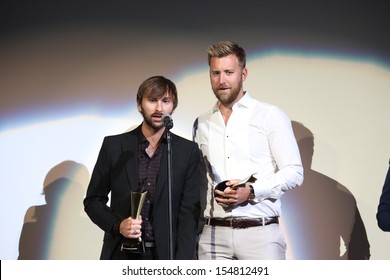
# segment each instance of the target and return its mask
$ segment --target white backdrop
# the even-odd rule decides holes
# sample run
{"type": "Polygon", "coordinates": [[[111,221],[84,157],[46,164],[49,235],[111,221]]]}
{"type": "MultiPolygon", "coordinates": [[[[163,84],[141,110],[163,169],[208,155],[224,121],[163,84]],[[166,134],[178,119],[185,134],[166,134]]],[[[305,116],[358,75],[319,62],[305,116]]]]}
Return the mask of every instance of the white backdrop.
{"type": "Polygon", "coordinates": [[[135,107],[135,94],[140,83],[151,75],[163,75],[175,81],[179,91],[179,107],[173,115],[175,125],[172,131],[190,140],[193,120],[216,102],[210,89],[205,48],[218,39],[234,39],[247,49],[249,75],[244,87],[255,98],[278,105],[296,122],[297,137],[301,142],[304,153],[310,153],[305,186],[285,196],[283,225],[288,243],[288,259],[344,259],[348,251],[361,258],[390,259],[390,235],[378,230],[375,215],[390,156],[389,106],[390,102],[390,70],[385,58],[377,54],[363,51],[348,52],[348,48],[336,48],[346,42],[328,34],[314,44],[304,44],[314,37],[300,35],[296,37],[264,27],[257,29],[254,22],[249,22],[254,28],[249,30],[225,30],[222,25],[206,34],[189,34],[185,29],[167,33],[162,24],[137,26],[122,24],[88,23],[30,26],[17,34],[7,36],[0,48],[0,88],[1,92],[0,147],[0,221],[3,229],[0,234],[0,259],[17,259],[21,250],[26,254],[36,250],[40,258],[55,259],[98,259],[100,250],[102,234],[85,216],[82,210],[82,197],[104,135],[122,133],[142,121],[135,107]],[[57,178],[64,178],[68,180],[60,192],[53,195],[54,206],[48,205],[46,196],[57,178]],[[314,151],[307,145],[306,139],[314,141],[314,151]],[[332,36],[329,45],[320,45],[332,36]]]}

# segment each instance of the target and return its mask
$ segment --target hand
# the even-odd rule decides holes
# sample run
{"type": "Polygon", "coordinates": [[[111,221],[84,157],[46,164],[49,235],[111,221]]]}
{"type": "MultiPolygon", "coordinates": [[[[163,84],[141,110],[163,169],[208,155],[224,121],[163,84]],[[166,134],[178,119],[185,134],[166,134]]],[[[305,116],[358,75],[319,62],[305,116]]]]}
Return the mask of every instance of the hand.
{"type": "Polygon", "coordinates": [[[224,191],[215,190],[215,193],[221,197],[215,197],[215,199],[220,206],[225,207],[233,205],[237,205],[247,201],[250,191],[249,183],[245,184],[237,185],[239,182],[239,180],[231,180],[226,183],[227,187],[224,191]]]}
{"type": "Polygon", "coordinates": [[[142,217],[141,217],[138,219],[134,219],[130,217],[128,218],[123,220],[120,225],[119,230],[119,231],[124,237],[129,238],[137,238],[141,237],[142,231],[141,233],[142,225],[142,217]]]}

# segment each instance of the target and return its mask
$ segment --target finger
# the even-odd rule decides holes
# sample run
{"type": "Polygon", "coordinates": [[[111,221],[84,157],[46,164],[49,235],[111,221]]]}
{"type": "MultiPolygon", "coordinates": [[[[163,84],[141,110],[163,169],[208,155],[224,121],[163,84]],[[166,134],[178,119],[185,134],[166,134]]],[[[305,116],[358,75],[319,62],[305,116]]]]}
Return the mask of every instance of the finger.
{"type": "Polygon", "coordinates": [[[231,205],[235,204],[236,202],[237,204],[237,199],[233,198],[229,197],[231,198],[228,198],[226,204],[231,205]]]}
{"type": "Polygon", "coordinates": [[[217,202],[220,206],[224,207],[228,207],[231,203],[232,205],[232,201],[230,200],[229,199],[229,198],[218,198],[217,202]]]}
{"type": "Polygon", "coordinates": [[[245,184],[240,184],[238,185],[234,185],[230,186],[231,191],[232,190],[236,190],[240,188],[245,187],[245,184]]]}
{"type": "Polygon", "coordinates": [[[224,193],[225,197],[232,196],[230,195],[235,195],[237,193],[237,189],[239,188],[232,186],[227,187],[224,191],[224,193]]]}
{"type": "Polygon", "coordinates": [[[129,234],[129,237],[136,238],[134,237],[139,237],[141,235],[141,231],[139,230],[131,230],[129,234]]]}
{"type": "Polygon", "coordinates": [[[230,198],[227,200],[227,204],[230,205],[234,204],[238,201],[234,200],[236,199],[230,198]]]}
{"type": "Polygon", "coordinates": [[[226,197],[216,197],[215,199],[218,203],[222,203],[225,204],[227,199],[226,197]]]}
{"type": "Polygon", "coordinates": [[[224,196],[224,192],[219,190],[215,190],[215,192],[217,195],[224,196]]]}
{"type": "Polygon", "coordinates": [[[225,208],[231,206],[228,204],[222,203],[218,203],[221,207],[225,208]]]}
{"type": "Polygon", "coordinates": [[[131,221],[131,225],[134,226],[140,226],[142,224],[142,220],[138,219],[132,219],[131,221]]]}

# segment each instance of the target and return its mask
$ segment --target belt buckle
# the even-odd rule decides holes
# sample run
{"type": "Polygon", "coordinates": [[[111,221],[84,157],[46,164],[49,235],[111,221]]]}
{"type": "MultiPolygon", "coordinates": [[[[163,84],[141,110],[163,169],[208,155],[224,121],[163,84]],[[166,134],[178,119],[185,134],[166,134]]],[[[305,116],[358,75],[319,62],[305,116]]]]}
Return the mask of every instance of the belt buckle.
{"type": "Polygon", "coordinates": [[[245,226],[243,226],[242,221],[240,218],[234,218],[234,217],[230,219],[230,227],[234,229],[239,228],[245,228],[245,226]]]}

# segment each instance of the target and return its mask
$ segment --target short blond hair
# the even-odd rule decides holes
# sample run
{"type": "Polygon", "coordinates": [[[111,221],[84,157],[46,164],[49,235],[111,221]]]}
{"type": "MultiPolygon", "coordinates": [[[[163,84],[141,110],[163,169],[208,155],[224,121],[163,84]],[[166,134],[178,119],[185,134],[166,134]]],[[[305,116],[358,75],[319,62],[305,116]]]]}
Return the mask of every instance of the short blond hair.
{"type": "Polygon", "coordinates": [[[207,50],[208,56],[208,64],[210,65],[211,58],[216,57],[221,58],[232,54],[236,56],[238,60],[239,64],[242,69],[246,67],[246,54],[244,49],[236,43],[231,41],[220,41],[218,42],[213,44],[209,46],[207,50]]]}

